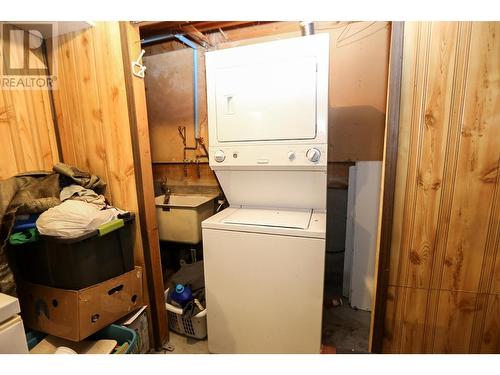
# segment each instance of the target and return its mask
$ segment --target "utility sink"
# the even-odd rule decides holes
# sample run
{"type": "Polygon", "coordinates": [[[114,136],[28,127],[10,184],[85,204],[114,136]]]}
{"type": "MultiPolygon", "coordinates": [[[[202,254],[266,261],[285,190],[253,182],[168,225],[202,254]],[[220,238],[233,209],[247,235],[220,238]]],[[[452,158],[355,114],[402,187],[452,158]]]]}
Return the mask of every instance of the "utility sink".
{"type": "Polygon", "coordinates": [[[170,199],[168,204],[164,204],[164,195],[155,197],[159,236],[160,240],[192,244],[198,244],[201,240],[201,222],[215,213],[215,199],[218,195],[186,194],[171,194],[170,199]]]}

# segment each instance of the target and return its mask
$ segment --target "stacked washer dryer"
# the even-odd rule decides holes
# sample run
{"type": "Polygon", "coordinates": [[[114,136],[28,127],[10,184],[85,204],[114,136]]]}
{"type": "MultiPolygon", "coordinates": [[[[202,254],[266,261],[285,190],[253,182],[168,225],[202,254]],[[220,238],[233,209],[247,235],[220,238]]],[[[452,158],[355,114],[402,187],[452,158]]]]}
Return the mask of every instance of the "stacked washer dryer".
{"type": "Polygon", "coordinates": [[[329,34],[314,35],[215,51],[206,53],[206,63],[209,139],[209,164],[216,174],[230,206],[202,223],[207,310],[209,351],[215,353],[320,353],[325,250],[327,157],[329,34]]]}

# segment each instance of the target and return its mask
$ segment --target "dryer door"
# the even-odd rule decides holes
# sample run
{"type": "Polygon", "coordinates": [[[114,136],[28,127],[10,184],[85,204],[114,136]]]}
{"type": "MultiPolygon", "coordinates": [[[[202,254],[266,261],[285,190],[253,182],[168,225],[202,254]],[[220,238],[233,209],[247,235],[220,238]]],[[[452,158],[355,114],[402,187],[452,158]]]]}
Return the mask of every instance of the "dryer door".
{"type": "Polygon", "coordinates": [[[254,63],[249,62],[234,66],[217,68],[215,80],[217,136],[219,142],[232,142],[315,139],[316,133],[317,67],[317,59],[313,56],[299,56],[294,58],[282,59],[273,59],[266,62],[254,63]]]}

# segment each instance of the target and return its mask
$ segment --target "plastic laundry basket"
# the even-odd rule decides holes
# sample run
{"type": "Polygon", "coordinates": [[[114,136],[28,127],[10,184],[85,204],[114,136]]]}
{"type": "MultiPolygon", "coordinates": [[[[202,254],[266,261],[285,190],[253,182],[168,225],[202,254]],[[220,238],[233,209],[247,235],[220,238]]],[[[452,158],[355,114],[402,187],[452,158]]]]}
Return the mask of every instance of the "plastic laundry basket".
{"type": "Polygon", "coordinates": [[[207,308],[190,318],[185,318],[182,314],[182,309],[176,307],[166,302],[169,290],[168,288],[165,292],[165,303],[166,311],[168,316],[169,328],[174,331],[183,335],[197,339],[204,339],[207,335],[207,323],[206,318],[207,312],[207,308]]]}

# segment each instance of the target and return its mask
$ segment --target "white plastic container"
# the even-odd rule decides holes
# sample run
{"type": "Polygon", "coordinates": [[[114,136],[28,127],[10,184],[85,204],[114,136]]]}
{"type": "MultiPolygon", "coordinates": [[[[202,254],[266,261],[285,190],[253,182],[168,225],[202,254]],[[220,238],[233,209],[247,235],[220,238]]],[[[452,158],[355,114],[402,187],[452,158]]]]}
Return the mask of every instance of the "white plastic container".
{"type": "Polygon", "coordinates": [[[4,294],[0,293],[0,354],[28,354],[28,347],[23,322],[20,316],[19,317],[20,309],[18,299],[4,294]]]}
{"type": "Polygon", "coordinates": [[[171,330],[183,335],[197,339],[204,339],[207,335],[207,322],[206,318],[207,312],[207,308],[190,318],[186,318],[182,316],[182,309],[174,306],[166,302],[169,290],[168,288],[164,293],[165,297],[165,305],[168,318],[169,327],[171,330]]]}
{"type": "Polygon", "coordinates": [[[189,194],[185,195],[177,194],[171,194],[169,204],[164,204],[164,194],[155,198],[159,235],[160,240],[192,244],[198,244],[201,240],[201,222],[215,213],[215,201],[216,195],[199,195],[189,194]]]}

